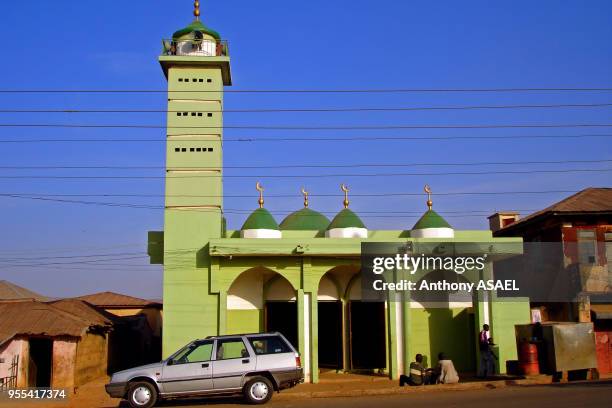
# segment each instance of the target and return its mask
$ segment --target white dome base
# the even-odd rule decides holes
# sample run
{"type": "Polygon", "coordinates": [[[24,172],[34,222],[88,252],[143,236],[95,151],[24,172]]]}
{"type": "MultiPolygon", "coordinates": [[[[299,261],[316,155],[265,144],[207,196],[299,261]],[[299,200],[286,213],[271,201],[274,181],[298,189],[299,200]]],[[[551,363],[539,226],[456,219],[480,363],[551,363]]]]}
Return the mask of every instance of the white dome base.
{"type": "Polygon", "coordinates": [[[254,238],[258,238],[275,239],[282,238],[282,233],[280,230],[264,229],[250,229],[246,230],[241,230],[241,237],[249,239],[254,238]]]}
{"type": "Polygon", "coordinates": [[[348,228],[334,228],[326,231],[326,237],[331,238],[368,238],[368,230],[365,228],[350,227],[348,228]]]}
{"type": "Polygon", "coordinates": [[[454,230],[450,228],[426,228],[424,229],[411,230],[410,236],[414,238],[454,238],[454,230]]]}

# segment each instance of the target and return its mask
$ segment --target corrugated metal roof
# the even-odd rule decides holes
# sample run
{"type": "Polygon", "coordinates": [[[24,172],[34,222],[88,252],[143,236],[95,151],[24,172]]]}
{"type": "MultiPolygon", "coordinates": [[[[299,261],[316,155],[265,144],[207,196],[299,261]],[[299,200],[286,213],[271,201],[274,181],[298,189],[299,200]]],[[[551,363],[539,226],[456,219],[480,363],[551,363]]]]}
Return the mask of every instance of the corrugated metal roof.
{"type": "Polygon", "coordinates": [[[36,301],[23,301],[21,302],[14,302],[0,303],[0,345],[17,335],[25,335],[62,336],[81,337],[89,328],[97,327],[107,330],[110,326],[111,322],[102,315],[93,316],[89,311],[85,312],[82,306],[78,306],[74,303],[63,303],[57,306],[36,301]]]}
{"type": "Polygon", "coordinates": [[[49,300],[49,298],[5,280],[0,280],[0,301],[30,300],[35,300],[44,301],[49,300]]]}
{"type": "Polygon", "coordinates": [[[587,188],[575,194],[544,209],[531,214],[497,231],[496,235],[501,234],[536,218],[547,214],[560,213],[599,213],[612,212],[612,188],[587,188]]]}
{"type": "Polygon", "coordinates": [[[152,306],[156,307],[161,305],[157,302],[138,298],[130,296],[107,291],[89,295],[81,296],[77,298],[99,307],[141,307],[152,306]]]}

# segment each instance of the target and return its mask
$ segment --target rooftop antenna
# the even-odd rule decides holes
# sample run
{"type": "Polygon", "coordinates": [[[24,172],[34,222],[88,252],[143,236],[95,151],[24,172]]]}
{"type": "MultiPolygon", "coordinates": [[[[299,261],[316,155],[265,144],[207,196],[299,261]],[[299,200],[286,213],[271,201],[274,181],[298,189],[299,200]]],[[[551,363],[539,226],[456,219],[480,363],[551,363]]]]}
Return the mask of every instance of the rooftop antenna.
{"type": "Polygon", "coordinates": [[[341,189],[344,193],[344,199],[343,204],[345,209],[349,207],[349,202],[348,195],[349,189],[345,184],[341,184],[341,189]]]}
{"type": "Polygon", "coordinates": [[[256,189],[259,193],[259,198],[258,200],[259,208],[263,208],[264,204],[264,202],[263,193],[264,189],[260,182],[258,181],[256,184],[256,189]]]}
{"type": "Polygon", "coordinates": [[[200,4],[199,0],[195,0],[194,3],[194,9],[193,14],[195,18],[196,21],[199,21],[200,17],[200,4]]]}
{"type": "Polygon", "coordinates": [[[431,196],[432,192],[430,186],[426,184],[424,187],[425,194],[426,192],[427,194],[428,199],[427,201],[427,205],[429,210],[432,210],[433,203],[431,199],[431,196]]]}
{"type": "Polygon", "coordinates": [[[303,193],[304,199],[304,207],[307,208],[308,208],[309,204],[309,192],[304,189],[306,188],[302,187],[301,190],[302,195],[303,193]]]}

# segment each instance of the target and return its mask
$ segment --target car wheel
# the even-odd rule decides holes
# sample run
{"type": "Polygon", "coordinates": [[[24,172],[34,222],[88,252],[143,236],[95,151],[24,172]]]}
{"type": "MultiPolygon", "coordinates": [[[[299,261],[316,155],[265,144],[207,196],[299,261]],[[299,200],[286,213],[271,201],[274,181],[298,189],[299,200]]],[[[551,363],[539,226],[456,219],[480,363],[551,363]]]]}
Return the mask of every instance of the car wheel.
{"type": "Polygon", "coordinates": [[[128,402],[131,408],[151,408],[156,404],[157,400],[157,391],[155,387],[151,384],[147,382],[137,382],[130,385],[127,395],[128,402]]]}
{"type": "Polygon", "coordinates": [[[273,386],[270,380],[264,377],[254,377],[247,382],[244,387],[243,392],[246,399],[249,403],[254,404],[263,404],[269,401],[272,397],[274,391],[273,386]]]}

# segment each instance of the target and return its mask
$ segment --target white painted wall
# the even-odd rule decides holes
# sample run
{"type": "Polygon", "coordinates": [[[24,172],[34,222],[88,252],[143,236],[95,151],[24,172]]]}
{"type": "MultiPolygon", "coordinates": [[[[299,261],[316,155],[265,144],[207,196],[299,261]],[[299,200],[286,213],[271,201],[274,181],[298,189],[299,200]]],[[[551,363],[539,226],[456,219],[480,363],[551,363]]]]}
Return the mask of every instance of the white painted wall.
{"type": "Polygon", "coordinates": [[[310,308],[311,300],[311,294],[305,292],[304,297],[304,339],[305,349],[303,358],[302,362],[304,369],[305,382],[311,382],[311,363],[310,358],[311,354],[310,349],[311,351],[311,329],[310,325],[311,317],[310,319],[311,312],[310,308]]]}
{"type": "Polygon", "coordinates": [[[328,275],[324,275],[320,282],[318,292],[318,301],[335,301],[340,300],[336,286],[333,282],[328,275]]]}
{"type": "Polygon", "coordinates": [[[336,228],[326,231],[326,237],[331,238],[368,238],[368,230],[364,228],[349,227],[351,228],[336,228]]]}
{"type": "Polygon", "coordinates": [[[227,310],[246,310],[263,309],[263,273],[253,271],[241,274],[233,283],[228,291],[227,300],[227,310]]]}
{"type": "Polygon", "coordinates": [[[454,238],[454,230],[450,228],[426,228],[424,229],[411,230],[410,236],[414,238],[454,238]]]}
{"type": "Polygon", "coordinates": [[[296,301],[296,295],[295,291],[289,282],[284,278],[277,278],[272,282],[268,288],[265,300],[274,301],[296,301]]]}
{"type": "Polygon", "coordinates": [[[275,239],[282,238],[282,234],[280,230],[262,229],[251,229],[247,230],[241,230],[241,237],[249,239],[256,238],[275,239]]]}

